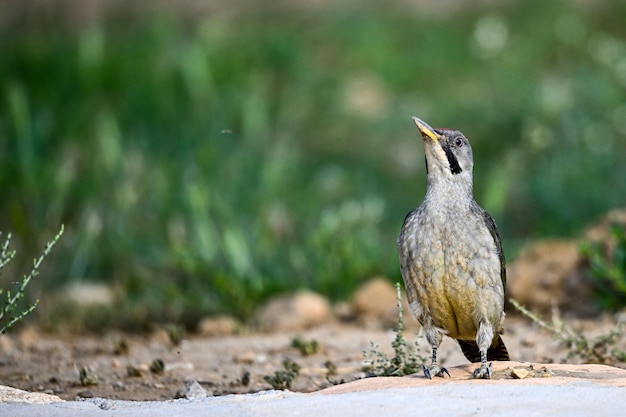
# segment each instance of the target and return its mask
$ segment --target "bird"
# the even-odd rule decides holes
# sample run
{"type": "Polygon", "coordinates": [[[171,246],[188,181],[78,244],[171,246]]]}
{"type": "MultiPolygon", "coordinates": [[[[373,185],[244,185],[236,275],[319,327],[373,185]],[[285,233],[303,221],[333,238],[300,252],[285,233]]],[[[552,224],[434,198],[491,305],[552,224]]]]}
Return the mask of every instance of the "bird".
{"type": "Polygon", "coordinates": [[[411,312],[421,324],[427,341],[432,348],[431,367],[422,366],[426,377],[450,375],[447,369],[437,363],[437,350],[445,335],[457,340],[465,357],[471,362],[480,362],[480,367],[473,372],[473,378],[489,379],[492,375],[492,361],[509,361],[508,351],[501,337],[505,315],[504,304],[506,277],[505,259],[495,221],[475,200],[473,194],[473,153],[469,140],[458,130],[444,128],[434,129],[417,117],[412,117],[423,138],[426,164],[427,188],[423,202],[406,216],[397,241],[400,267],[411,312]]]}

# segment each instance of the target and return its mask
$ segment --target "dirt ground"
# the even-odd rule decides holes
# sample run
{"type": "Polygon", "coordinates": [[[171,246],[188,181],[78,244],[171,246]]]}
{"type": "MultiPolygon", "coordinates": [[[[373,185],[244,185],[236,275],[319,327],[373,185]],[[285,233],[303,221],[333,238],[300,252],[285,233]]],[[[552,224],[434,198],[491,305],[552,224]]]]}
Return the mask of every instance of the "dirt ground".
{"type": "MultiPolygon", "coordinates": [[[[178,346],[172,346],[170,339],[165,331],[157,331],[149,336],[126,335],[113,333],[100,336],[85,336],[67,337],[43,335],[31,328],[0,338],[0,385],[6,385],[26,390],[50,393],[65,399],[96,397],[131,400],[163,400],[175,398],[188,380],[194,379],[211,395],[255,392],[273,388],[263,378],[283,369],[283,361],[288,358],[297,363],[301,368],[291,387],[291,391],[310,392],[341,382],[363,378],[363,350],[369,350],[372,342],[378,344],[379,350],[392,354],[391,343],[395,335],[392,330],[335,323],[330,323],[307,331],[272,334],[245,334],[212,338],[202,338],[192,335],[186,336],[178,346]],[[317,353],[306,356],[290,345],[296,336],[308,341],[316,340],[319,346],[317,353]],[[337,368],[335,374],[328,376],[328,360],[337,368]]],[[[525,362],[560,363],[566,360],[567,350],[559,345],[549,333],[538,328],[524,317],[509,317],[506,321],[504,339],[513,360],[525,362]]],[[[445,367],[467,363],[454,341],[446,339],[438,352],[445,367]]],[[[573,322],[578,330],[591,337],[610,331],[614,326],[612,319],[573,322]]],[[[418,340],[422,354],[428,357],[430,349],[416,327],[410,327],[404,333],[410,344],[418,340]]],[[[570,358],[567,362],[578,363],[579,358],[570,358]]],[[[624,349],[624,342],[620,341],[619,347],[624,349]]]]}

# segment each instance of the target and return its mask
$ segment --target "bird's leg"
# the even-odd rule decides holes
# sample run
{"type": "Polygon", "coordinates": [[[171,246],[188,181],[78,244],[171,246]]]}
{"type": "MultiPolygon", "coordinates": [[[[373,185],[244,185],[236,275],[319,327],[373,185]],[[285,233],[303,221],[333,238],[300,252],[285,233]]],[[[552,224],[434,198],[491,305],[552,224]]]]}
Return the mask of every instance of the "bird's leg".
{"type": "Polygon", "coordinates": [[[431,365],[429,369],[423,364],[423,369],[424,373],[427,378],[432,379],[433,374],[435,376],[444,377],[444,374],[447,374],[449,378],[450,375],[447,369],[438,365],[437,360],[437,346],[433,345],[432,348],[432,352],[431,365]]]}
{"type": "Polygon", "coordinates": [[[438,376],[442,377],[446,374],[450,376],[449,372],[444,368],[439,366],[437,362],[437,350],[442,340],[442,336],[441,331],[436,328],[429,323],[424,325],[426,338],[432,348],[431,366],[428,369],[424,364],[423,367],[424,373],[427,378],[432,379],[433,376],[438,376]]]}
{"type": "Polygon", "coordinates": [[[481,360],[481,366],[474,371],[473,378],[490,379],[492,374],[492,363],[487,364],[487,354],[486,350],[480,350],[481,360]]]}
{"type": "Polygon", "coordinates": [[[483,321],[480,324],[476,339],[479,350],[480,351],[481,363],[480,367],[475,370],[473,374],[473,378],[490,379],[492,374],[492,363],[487,364],[487,351],[492,342],[494,333],[493,328],[494,327],[483,321]]]}

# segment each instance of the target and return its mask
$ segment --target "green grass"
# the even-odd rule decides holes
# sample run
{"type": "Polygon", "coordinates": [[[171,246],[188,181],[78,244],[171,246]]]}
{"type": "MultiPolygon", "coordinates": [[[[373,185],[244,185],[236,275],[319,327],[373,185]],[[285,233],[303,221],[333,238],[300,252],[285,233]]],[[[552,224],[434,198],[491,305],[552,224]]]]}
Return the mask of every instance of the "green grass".
{"type": "Polygon", "coordinates": [[[587,265],[591,286],[594,290],[597,302],[603,309],[614,311],[623,308],[626,304],[626,225],[612,224],[610,231],[610,237],[604,242],[583,242],[581,252],[587,265]]]}
{"type": "Polygon", "coordinates": [[[53,225],[64,223],[68,228],[38,293],[85,280],[108,282],[123,295],[109,323],[182,322],[190,326],[203,314],[231,313],[245,320],[268,295],[306,286],[336,299],[346,298],[359,282],[376,273],[399,280],[395,240],[405,214],[421,202],[425,184],[422,145],[409,116],[418,115],[433,125],[459,128],[472,140],[475,156],[476,199],[496,217],[509,258],[523,241],[537,236],[573,234],[609,208],[625,204],[626,152],[625,29],[618,16],[626,11],[620,1],[588,12],[563,4],[530,1],[487,11],[479,9],[436,19],[398,8],[361,7],[244,14],[227,18],[218,13],[192,19],[147,12],[132,19],[103,18],[80,28],[57,28],[46,21],[4,26],[0,35],[0,171],[0,230],[12,231],[20,244],[34,250],[53,225]]]}

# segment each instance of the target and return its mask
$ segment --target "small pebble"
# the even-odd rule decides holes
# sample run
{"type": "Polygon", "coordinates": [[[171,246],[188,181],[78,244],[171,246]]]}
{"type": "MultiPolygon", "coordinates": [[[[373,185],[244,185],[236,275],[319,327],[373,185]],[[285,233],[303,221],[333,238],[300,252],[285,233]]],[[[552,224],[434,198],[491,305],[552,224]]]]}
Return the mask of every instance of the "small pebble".
{"type": "Polygon", "coordinates": [[[94,396],[93,392],[90,390],[84,390],[77,393],[77,396],[81,398],[93,398],[94,396]]]}
{"type": "Polygon", "coordinates": [[[174,399],[180,399],[182,398],[192,400],[196,400],[205,398],[208,394],[204,389],[197,381],[193,380],[187,380],[185,383],[185,387],[179,390],[175,395],[174,399]]]}
{"type": "Polygon", "coordinates": [[[529,371],[523,368],[514,368],[511,372],[511,376],[515,379],[523,379],[529,376],[529,371]]]}

